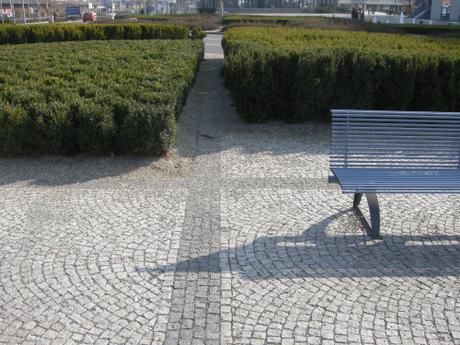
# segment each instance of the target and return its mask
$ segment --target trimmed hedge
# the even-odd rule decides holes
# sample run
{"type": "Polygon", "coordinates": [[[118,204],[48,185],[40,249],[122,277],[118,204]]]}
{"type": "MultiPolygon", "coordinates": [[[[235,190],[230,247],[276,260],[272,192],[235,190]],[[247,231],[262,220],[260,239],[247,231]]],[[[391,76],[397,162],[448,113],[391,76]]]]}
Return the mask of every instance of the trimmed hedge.
{"type": "Polygon", "coordinates": [[[329,117],[329,108],[390,109],[460,111],[460,39],[439,39],[386,34],[329,30],[265,28],[234,28],[225,33],[223,42],[225,57],[222,73],[242,116],[251,121],[264,121],[270,119],[293,121],[329,117]]]}
{"type": "Polygon", "coordinates": [[[127,41],[103,41],[44,43],[0,47],[0,154],[7,155],[13,154],[50,153],[54,154],[83,152],[94,153],[133,153],[161,155],[169,148],[175,137],[176,122],[187,94],[193,83],[203,54],[203,42],[187,40],[155,40],[127,41]]]}
{"type": "Polygon", "coordinates": [[[97,24],[77,25],[73,24],[29,25],[25,26],[13,25],[6,25],[0,26],[0,44],[15,44],[45,42],[78,41],[92,40],[145,39],[186,39],[190,37],[195,38],[202,38],[199,30],[195,30],[191,35],[187,27],[168,24],[145,24],[131,23],[129,24],[97,24]]]}
{"type": "Polygon", "coordinates": [[[311,28],[334,29],[360,31],[388,33],[422,35],[437,35],[460,36],[460,25],[437,25],[415,24],[389,24],[354,21],[348,18],[323,17],[319,16],[312,17],[306,16],[293,16],[289,17],[283,16],[265,16],[243,15],[226,15],[223,19],[223,24],[228,28],[240,26],[279,27],[311,28]]]}
{"type": "Polygon", "coordinates": [[[268,16],[246,15],[225,15],[222,20],[223,25],[229,26],[234,25],[259,24],[266,24],[282,26],[338,26],[338,25],[342,26],[351,25],[351,20],[344,18],[337,18],[321,16],[316,16],[312,17],[306,16],[268,16]]]}
{"type": "Polygon", "coordinates": [[[117,14],[115,18],[117,20],[126,20],[133,19],[139,22],[149,22],[164,23],[187,26],[189,29],[196,28],[203,30],[211,30],[218,29],[220,20],[218,16],[213,14],[196,14],[188,13],[190,14],[160,15],[152,15],[130,14],[117,14]]]}
{"type": "Polygon", "coordinates": [[[460,25],[437,25],[415,24],[373,24],[376,26],[380,26],[381,28],[388,27],[408,34],[423,35],[432,35],[449,34],[453,34],[460,35],[460,25]]]}

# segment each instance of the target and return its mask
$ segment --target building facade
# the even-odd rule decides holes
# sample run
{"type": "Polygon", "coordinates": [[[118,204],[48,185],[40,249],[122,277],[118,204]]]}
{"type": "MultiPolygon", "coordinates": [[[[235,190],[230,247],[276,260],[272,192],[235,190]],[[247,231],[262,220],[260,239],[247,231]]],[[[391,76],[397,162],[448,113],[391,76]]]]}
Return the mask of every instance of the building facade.
{"type": "Polygon", "coordinates": [[[431,0],[430,19],[434,20],[455,22],[460,20],[460,0],[431,0]]]}
{"type": "Polygon", "coordinates": [[[369,10],[378,12],[395,13],[399,14],[401,11],[406,12],[410,11],[409,9],[411,5],[410,0],[339,0],[339,5],[345,5],[350,7],[355,6],[369,10]]]}

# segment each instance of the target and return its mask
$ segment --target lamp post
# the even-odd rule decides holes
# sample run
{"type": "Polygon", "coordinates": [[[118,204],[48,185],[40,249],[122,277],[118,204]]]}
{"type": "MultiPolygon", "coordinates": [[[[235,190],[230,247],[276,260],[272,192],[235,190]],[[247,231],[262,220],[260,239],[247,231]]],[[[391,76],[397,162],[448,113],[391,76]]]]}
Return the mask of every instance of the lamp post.
{"type": "Polygon", "coordinates": [[[27,22],[26,23],[25,11],[25,7],[24,0],[22,0],[22,9],[23,19],[23,23],[26,24],[27,22]]]}
{"type": "Polygon", "coordinates": [[[0,11],[2,24],[4,24],[4,20],[3,5],[3,0],[0,0],[0,11]]]}
{"type": "Polygon", "coordinates": [[[13,0],[10,0],[10,7],[13,19],[13,23],[16,23],[15,11],[14,7],[13,0]]]}
{"type": "Polygon", "coordinates": [[[30,14],[31,7],[30,6],[30,0],[28,0],[27,3],[27,7],[28,11],[26,11],[30,14]]]}

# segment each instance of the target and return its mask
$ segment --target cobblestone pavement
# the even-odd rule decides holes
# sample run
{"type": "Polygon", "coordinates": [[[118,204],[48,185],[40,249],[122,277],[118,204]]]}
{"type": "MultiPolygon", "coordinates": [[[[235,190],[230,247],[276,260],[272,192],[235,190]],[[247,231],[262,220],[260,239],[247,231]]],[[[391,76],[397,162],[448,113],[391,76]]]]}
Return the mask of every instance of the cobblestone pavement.
{"type": "Polygon", "coordinates": [[[460,197],[453,196],[413,195],[381,196],[382,240],[370,240],[350,210],[351,196],[341,194],[337,186],[327,184],[329,130],[327,125],[244,124],[236,115],[218,72],[221,64],[220,35],[209,35],[206,58],[180,120],[177,142],[172,153],[163,159],[133,158],[48,157],[0,160],[0,344],[357,344],[460,344],[460,197]]]}

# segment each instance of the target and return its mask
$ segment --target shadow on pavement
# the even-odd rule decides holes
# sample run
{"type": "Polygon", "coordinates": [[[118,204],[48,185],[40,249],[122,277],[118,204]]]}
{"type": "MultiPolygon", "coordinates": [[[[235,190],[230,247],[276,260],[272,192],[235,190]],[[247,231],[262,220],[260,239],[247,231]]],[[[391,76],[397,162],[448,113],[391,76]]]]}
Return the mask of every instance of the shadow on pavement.
{"type": "Polygon", "coordinates": [[[159,273],[171,271],[188,272],[219,272],[226,271],[237,272],[244,278],[252,280],[278,278],[337,277],[419,277],[460,276],[460,235],[383,235],[383,239],[374,241],[364,235],[327,235],[325,231],[329,224],[341,216],[352,211],[348,209],[323,220],[307,229],[300,236],[263,236],[248,244],[208,255],[194,258],[174,264],[155,267],[136,267],[137,272],[159,273]],[[224,265],[218,264],[223,259],[224,265]]]}
{"type": "MultiPolygon", "coordinates": [[[[251,124],[245,123],[237,114],[232,104],[229,91],[224,87],[222,78],[219,73],[222,59],[209,59],[203,61],[199,75],[188,97],[187,102],[179,119],[176,141],[174,148],[179,159],[193,159],[199,155],[217,153],[227,150],[237,149],[240,155],[256,155],[260,153],[273,156],[300,155],[314,153],[327,155],[329,151],[328,125],[315,123],[291,125],[281,123],[251,124]],[[328,132],[325,136],[312,135],[320,132],[328,132]]],[[[168,163],[165,158],[128,156],[102,157],[81,156],[57,156],[0,158],[0,186],[20,182],[42,186],[58,186],[86,182],[108,177],[120,177],[142,167],[156,166],[168,163]]]]}
{"type": "Polygon", "coordinates": [[[46,186],[55,186],[78,183],[82,183],[102,178],[120,176],[131,172],[139,168],[151,165],[161,159],[154,157],[126,157],[122,156],[116,157],[89,157],[46,156],[42,157],[34,157],[0,158],[0,185],[5,185],[20,182],[26,182],[31,185],[46,186]]]}

